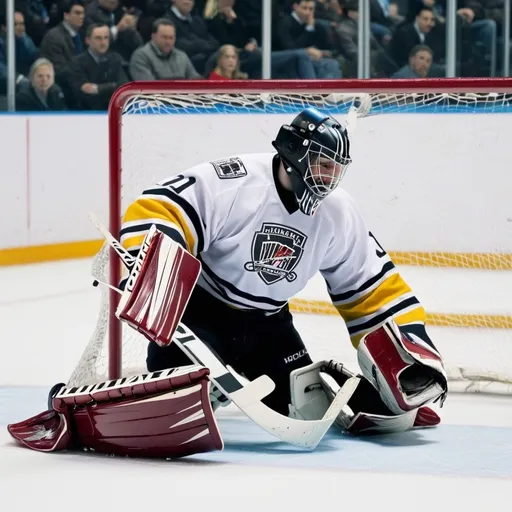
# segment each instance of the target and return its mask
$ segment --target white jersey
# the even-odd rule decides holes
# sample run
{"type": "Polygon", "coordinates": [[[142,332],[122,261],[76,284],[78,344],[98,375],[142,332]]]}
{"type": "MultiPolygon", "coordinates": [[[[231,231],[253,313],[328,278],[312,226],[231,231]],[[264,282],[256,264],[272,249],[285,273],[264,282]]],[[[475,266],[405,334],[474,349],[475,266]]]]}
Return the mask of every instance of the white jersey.
{"type": "Polygon", "coordinates": [[[133,255],[137,253],[145,235],[152,224],[179,242],[202,261],[202,272],[197,284],[220,300],[238,309],[261,309],[273,314],[287,304],[288,300],[302,290],[319,270],[325,279],[332,301],[346,322],[354,344],[366,333],[391,315],[400,323],[418,324],[424,322],[424,311],[388,256],[369,231],[355,202],[347,192],[339,187],[323,200],[314,216],[308,216],[289,206],[291,193],[281,188],[275,177],[280,160],[273,153],[240,155],[195,166],[146,190],[127,208],[121,231],[121,242],[133,255]]]}

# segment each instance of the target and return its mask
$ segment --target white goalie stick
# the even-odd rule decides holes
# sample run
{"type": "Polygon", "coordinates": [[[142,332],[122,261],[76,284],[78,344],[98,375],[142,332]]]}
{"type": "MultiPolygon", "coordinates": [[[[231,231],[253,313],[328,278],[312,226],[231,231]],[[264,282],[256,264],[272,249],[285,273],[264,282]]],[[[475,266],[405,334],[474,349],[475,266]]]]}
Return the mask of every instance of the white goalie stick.
{"type": "Polygon", "coordinates": [[[103,236],[108,243],[115,251],[118,255],[127,269],[131,269],[135,262],[136,258],[129,254],[119,241],[111,234],[93,213],[89,213],[88,218],[91,223],[103,236]]]}
{"type": "Polygon", "coordinates": [[[214,385],[244,413],[261,428],[285,442],[307,449],[314,450],[332,425],[354,392],[359,382],[359,377],[353,377],[347,380],[335,396],[324,416],[318,420],[299,420],[285,416],[271,409],[260,401],[275,389],[275,383],[266,375],[261,376],[247,384],[243,384],[192,331],[180,323],[173,337],[173,342],[177,344],[186,355],[196,364],[200,364],[210,369],[210,379],[214,385]]]}

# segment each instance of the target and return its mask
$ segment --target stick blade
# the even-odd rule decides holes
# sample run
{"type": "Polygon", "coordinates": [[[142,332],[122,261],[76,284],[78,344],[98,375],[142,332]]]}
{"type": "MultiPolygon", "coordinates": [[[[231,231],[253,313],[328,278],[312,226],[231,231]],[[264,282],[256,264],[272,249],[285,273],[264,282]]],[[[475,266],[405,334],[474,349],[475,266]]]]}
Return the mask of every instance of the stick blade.
{"type": "Polygon", "coordinates": [[[269,408],[260,401],[257,396],[268,389],[268,380],[274,388],[274,382],[265,375],[249,384],[257,383],[251,393],[245,393],[247,386],[240,390],[230,394],[232,401],[251,419],[263,429],[285,442],[310,450],[314,450],[332,425],[344,406],[345,406],[359,384],[359,377],[353,377],[347,380],[335,397],[329,408],[321,420],[299,420],[285,416],[269,408]],[[260,383],[256,382],[261,379],[260,383]]]}

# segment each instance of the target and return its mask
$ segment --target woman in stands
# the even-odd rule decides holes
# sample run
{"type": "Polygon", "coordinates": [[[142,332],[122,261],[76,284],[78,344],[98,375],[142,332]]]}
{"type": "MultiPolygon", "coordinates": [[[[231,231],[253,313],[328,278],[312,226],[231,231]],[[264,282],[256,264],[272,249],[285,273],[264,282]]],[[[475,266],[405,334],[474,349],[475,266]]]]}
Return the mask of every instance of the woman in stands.
{"type": "Polygon", "coordinates": [[[29,77],[30,85],[19,92],[16,96],[16,111],[58,111],[67,110],[63,93],[59,86],[54,83],[54,69],[53,65],[48,59],[40,58],[35,61],[30,70],[29,77]]]}
{"type": "Polygon", "coordinates": [[[211,80],[227,80],[246,79],[248,75],[240,71],[239,66],[238,50],[232,45],[226,44],[221,47],[218,52],[217,63],[215,68],[210,74],[208,78],[211,80]]]}

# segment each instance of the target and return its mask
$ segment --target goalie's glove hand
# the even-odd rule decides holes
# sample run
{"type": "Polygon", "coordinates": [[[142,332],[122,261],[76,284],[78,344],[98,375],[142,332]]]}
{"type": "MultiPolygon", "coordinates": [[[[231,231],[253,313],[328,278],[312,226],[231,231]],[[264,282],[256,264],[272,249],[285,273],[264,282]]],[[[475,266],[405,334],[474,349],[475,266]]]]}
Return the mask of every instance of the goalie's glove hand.
{"type": "Polygon", "coordinates": [[[401,332],[394,320],[389,320],[380,327],[364,336],[358,347],[358,360],[364,377],[368,379],[379,393],[386,406],[395,414],[401,414],[418,408],[431,402],[438,402],[443,403],[447,392],[447,379],[440,354],[429,344],[413,334],[401,332]]]}
{"type": "Polygon", "coordinates": [[[439,372],[430,367],[418,364],[413,364],[405,369],[400,375],[399,380],[403,391],[408,395],[414,395],[422,392],[428,388],[436,384],[436,383],[441,384],[441,381],[439,372]]]}

